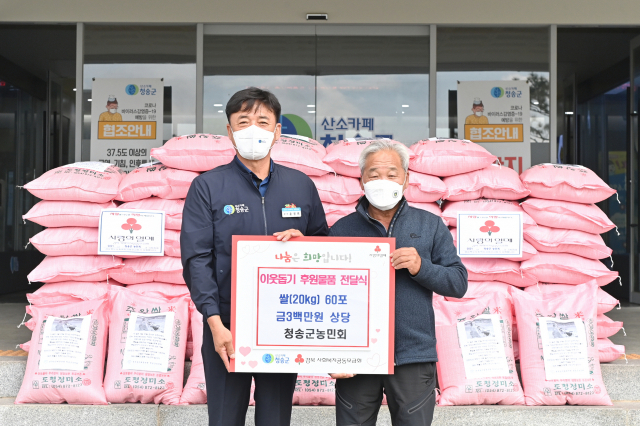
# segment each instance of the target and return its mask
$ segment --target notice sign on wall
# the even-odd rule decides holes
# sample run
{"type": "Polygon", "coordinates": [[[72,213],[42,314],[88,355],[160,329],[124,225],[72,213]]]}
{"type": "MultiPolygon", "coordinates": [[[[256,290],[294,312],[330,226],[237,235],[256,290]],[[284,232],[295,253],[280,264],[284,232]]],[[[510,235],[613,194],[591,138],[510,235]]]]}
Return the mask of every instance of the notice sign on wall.
{"type": "Polygon", "coordinates": [[[347,238],[303,237],[283,243],[272,237],[248,236],[233,236],[232,305],[231,321],[236,357],[230,365],[234,372],[293,372],[306,373],[347,371],[364,374],[389,374],[393,373],[395,271],[391,268],[389,256],[395,247],[395,240],[390,238],[347,238]]]}
{"type": "Polygon", "coordinates": [[[506,81],[468,81],[458,82],[457,91],[458,119],[458,133],[460,138],[473,141],[480,144],[499,158],[502,163],[520,173],[530,167],[530,91],[529,84],[525,81],[506,81]]]}
{"type": "Polygon", "coordinates": [[[128,172],[148,161],[151,148],[163,146],[163,106],[164,84],[162,79],[139,79],[95,79],[92,86],[91,135],[90,156],[91,160],[111,163],[128,172]]]}
{"type": "Polygon", "coordinates": [[[508,257],[513,258],[522,257],[523,237],[523,217],[522,212],[467,212],[458,214],[457,239],[458,256],[463,257],[494,258],[508,257]]]}
{"type": "Polygon", "coordinates": [[[113,209],[103,209],[100,216],[99,227],[99,238],[98,255],[121,255],[164,256],[164,244],[165,212],[153,210],[113,209]]]}

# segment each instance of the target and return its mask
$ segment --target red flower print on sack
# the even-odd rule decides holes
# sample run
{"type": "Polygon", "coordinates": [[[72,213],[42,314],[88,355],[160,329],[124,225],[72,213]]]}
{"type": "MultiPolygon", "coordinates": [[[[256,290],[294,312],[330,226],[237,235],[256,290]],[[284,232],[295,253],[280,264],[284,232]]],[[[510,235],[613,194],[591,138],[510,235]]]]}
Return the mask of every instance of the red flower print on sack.
{"type": "Polygon", "coordinates": [[[133,218],[129,218],[125,223],[121,225],[121,228],[125,230],[129,230],[130,233],[133,233],[134,230],[139,230],[143,227],[139,224],[137,224],[137,220],[133,218]]]}
{"type": "Polygon", "coordinates": [[[488,233],[490,237],[492,233],[496,233],[500,231],[500,227],[495,226],[495,222],[489,220],[485,222],[485,226],[480,227],[480,231],[488,233]]]}

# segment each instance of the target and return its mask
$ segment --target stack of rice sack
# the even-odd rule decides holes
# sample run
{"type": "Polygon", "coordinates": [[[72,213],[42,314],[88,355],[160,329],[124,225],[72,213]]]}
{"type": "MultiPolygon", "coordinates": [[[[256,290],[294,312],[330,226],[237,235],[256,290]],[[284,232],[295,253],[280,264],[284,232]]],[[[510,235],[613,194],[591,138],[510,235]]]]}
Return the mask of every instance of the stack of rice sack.
{"type": "MultiPolygon", "coordinates": [[[[539,286],[538,290],[544,292],[567,290],[569,286],[595,281],[600,288],[618,278],[618,272],[609,270],[601,260],[610,257],[612,250],[606,246],[600,234],[610,231],[616,227],[600,208],[594,204],[605,200],[616,192],[592,171],[586,167],[572,165],[542,164],[530,168],[521,174],[522,183],[531,191],[530,197],[521,205],[539,226],[524,229],[524,239],[536,248],[539,253],[521,264],[524,276],[541,283],[554,283],[547,286],[539,286]]],[[[603,348],[600,358],[604,362],[618,358],[624,351],[624,347],[613,345],[608,338],[622,329],[622,323],[613,321],[604,315],[618,302],[598,287],[598,345],[603,348]]]]}
{"type": "MultiPolygon", "coordinates": [[[[440,362],[438,366],[442,392],[441,405],[493,404],[524,404],[524,399],[515,369],[515,361],[518,357],[518,335],[509,290],[511,286],[523,287],[535,284],[535,281],[525,279],[520,272],[521,259],[497,258],[486,259],[472,258],[462,258],[463,262],[468,271],[468,290],[463,299],[443,298],[436,297],[435,309],[437,346],[440,362]],[[459,356],[452,357],[448,355],[458,334],[457,321],[463,319],[467,322],[482,314],[498,315],[502,330],[499,334],[502,341],[501,357],[504,361],[501,376],[495,379],[496,372],[487,371],[487,376],[481,379],[476,375],[471,379],[466,373],[460,346],[455,344],[459,356]]],[[[410,147],[416,156],[410,162],[410,170],[443,178],[444,190],[441,216],[448,225],[456,245],[458,213],[508,211],[523,213],[525,227],[535,226],[535,222],[521,209],[517,202],[529,194],[515,171],[494,163],[497,158],[481,146],[466,140],[432,138],[420,141],[410,147]]],[[[524,255],[529,257],[536,253],[533,247],[525,246],[524,255]]]]}
{"type": "Polygon", "coordinates": [[[34,332],[31,341],[20,346],[29,353],[26,375],[15,403],[40,403],[107,404],[103,383],[107,333],[109,325],[109,292],[120,285],[109,277],[123,265],[122,259],[112,256],[98,256],[98,231],[100,211],[105,208],[115,208],[114,199],[123,176],[119,169],[108,164],[93,162],[80,162],[52,169],[23,187],[41,200],[22,217],[47,228],[30,239],[30,243],[47,257],[28,275],[29,281],[46,283],[34,293],[27,295],[30,305],[26,309],[31,318],[25,325],[34,332]],[[78,354],[75,365],[59,365],[61,352],[78,354]],[[51,341],[47,329],[55,331],[69,331],[68,341],[51,341]]]}
{"type": "MultiPolygon", "coordinates": [[[[374,140],[357,138],[338,141],[327,147],[323,162],[335,170],[335,176],[325,176],[321,179],[312,178],[317,187],[326,212],[328,225],[332,226],[337,220],[353,212],[357,201],[363,194],[359,180],[361,176],[358,160],[361,152],[374,140]]],[[[409,176],[409,184],[404,195],[410,205],[423,209],[440,216],[440,209],[436,201],[440,200],[447,190],[440,177],[412,170],[409,176]]],[[[416,156],[410,151],[410,160],[416,156]]],[[[394,144],[401,142],[386,139],[394,144]]]]}

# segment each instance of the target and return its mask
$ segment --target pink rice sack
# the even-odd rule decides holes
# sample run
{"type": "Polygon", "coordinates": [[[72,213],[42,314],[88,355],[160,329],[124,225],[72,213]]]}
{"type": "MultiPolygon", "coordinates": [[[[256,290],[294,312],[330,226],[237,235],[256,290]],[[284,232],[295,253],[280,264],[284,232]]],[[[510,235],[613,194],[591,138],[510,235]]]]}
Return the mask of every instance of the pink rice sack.
{"type": "MultiPolygon", "coordinates": [[[[462,299],[477,299],[494,294],[500,295],[506,297],[511,301],[510,284],[504,283],[497,281],[468,281],[468,287],[466,292],[462,299]]],[[[512,330],[512,339],[514,342],[518,340],[517,326],[517,322],[515,318],[515,313],[513,313],[512,330]]],[[[445,301],[456,301],[462,300],[450,297],[445,297],[445,301]]],[[[530,289],[534,287],[526,287],[530,289]]]]}
{"type": "Polygon", "coordinates": [[[98,228],[78,227],[66,227],[62,228],[47,228],[28,240],[39,251],[48,256],[59,256],[70,255],[85,256],[96,255],[98,252],[98,244],[99,232],[98,228]]]}
{"type": "Polygon", "coordinates": [[[149,283],[132,284],[126,286],[127,289],[136,293],[153,297],[166,298],[172,298],[180,296],[190,296],[189,288],[185,285],[177,284],[172,284],[157,282],[151,282],[149,283]]]}
{"type": "Polygon", "coordinates": [[[99,298],[109,293],[113,286],[122,286],[114,280],[110,280],[109,283],[105,282],[89,282],[69,281],[50,283],[44,285],[34,292],[26,295],[30,304],[37,305],[59,303],[71,303],[86,300],[90,300],[99,298]]]}
{"type": "Polygon", "coordinates": [[[487,167],[496,161],[497,157],[488,152],[485,148],[470,141],[453,139],[444,139],[430,138],[432,139],[422,140],[409,147],[415,153],[415,157],[410,160],[409,169],[431,175],[443,177],[456,175],[469,172],[487,167]]]}
{"type": "MultiPolygon", "coordinates": [[[[600,315],[610,311],[619,304],[619,301],[610,295],[599,287],[597,291],[597,314],[600,315]]],[[[532,286],[525,289],[525,292],[541,293],[562,292],[569,291],[567,292],[573,291],[575,287],[573,285],[545,283],[540,283],[536,286],[532,286]]],[[[595,282],[594,280],[589,282],[595,282]]],[[[600,333],[598,333],[599,337],[600,333]]]]}
{"type": "Polygon", "coordinates": [[[542,252],[561,253],[568,253],[573,254],[591,259],[601,259],[611,256],[612,250],[604,242],[603,238],[598,234],[593,234],[581,231],[565,229],[555,228],[540,225],[536,227],[530,227],[524,230],[524,239],[530,243],[538,250],[542,252]]]}
{"type": "Polygon", "coordinates": [[[529,198],[521,204],[524,209],[539,225],[555,228],[576,230],[594,234],[601,234],[610,230],[616,227],[601,209],[594,204],[583,204],[565,201],[537,199],[535,198],[529,198]]]}
{"type": "Polygon", "coordinates": [[[440,178],[413,171],[409,173],[409,184],[404,192],[404,196],[408,201],[425,203],[430,202],[434,202],[446,195],[447,188],[444,182],[440,178]]]}
{"type": "Polygon", "coordinates": [[[458,212],[523,212],[523,228],[525,229],[531,226],[535,226],[536,222],[521,208],[516,201],[512,201],[491,199],[477,199],[479,200],[457,201],[448,201],[442,204],[442,217],[448,220],[450,226],[457,227],[457,218],[458,212]]]}
{"type": "Polygon", "coordinates": [[[412,207],[427,211],[437,216],[441,217],[445,226],[448,226],[449,224],[448,220],[442,217],[442,212],[439,205],[436,202],[422,203],[408,201],[406,202],[412,207]]]}
{"type": "Polygon", "coordinates": [[[49,283],[67,281],[75,281],[92,282],[107,281],[107,278],[124,265],[121,258],[107,255],[96,255],[92,256],[47,256],[27,277],[30,282],[38,282],[49,283]]]}
{"type": "Polygon", "coordinates": [[[117,270],[112,271],[110,276],[120,283],[127,284],[136,284],[154,282],[161,282],[173,284],[186,284],[182,275],[182,266],[181,259],[176,257],[160,256],[150,256],[128,259],[124,260],[124,267],[117,270]]]}
{"type": "Polygon", "coordinates": [[[293,135],[283,135],[273,146],[271,150],[271,157],[273,161],[284,166],[298,170],[309,176],[321,176],[334,172],[332,168],[323,162],[322,159],[326,151],[323,145],[312,139],[303,136],[293,135]]]}
{"type": "Polygon", "coordinates": [[[607,338],[612,336],[618,333],[623,327],[623,322],[614,321],[605,315],[601,314],[597,316],[597,332],[599,338],[607,338]]]}
{"type": "Polygon", "coordinates": [[[200,173],[189,171],[170,168],[160,163],[147,163],[132,171],[128,174],[124,176],[119,186],[118,194],[116,200],[127,202],[141,200],[154,196],[166,199],[177,199],[186,198],[189,189],[192,182],[200,173]]]}
{"type": "Polygon", "coordinates": [[[332,174],[328,174],[321,176],[311,176],[310,178],[314,183],[318,192],[321,201],[325,203],[336,204],[351,204],[356,202],[364,193],[361,187],[359,179],[332,174]]]}
{"type": "Polygon", "coordinates": [[[609,270],[603,263],[598,260],[584,258],[576,255],[565,253],[548,253],[540,252],[528,260],[522,262],[521,269],[525,277],[537,282],[565,284],[580,284],[595,280],[599,286],[603,286],[615,280],[618,276],[618,272],[609,270]]]}
{"type": "Polygon", "coordinates": [[[165,247],[164,252],[166,256],[181,258],[180,243],[180,231],[165,229],[165,243],[164,241],[165,247]]]}
{"type": "Polygon", "coordinates": [[[34,403],[49,404],[58,404],[62,403],[88,405],[107,405],[105,390],[103,386],[103,377],[107,336],[109,324],[109,299],[106,294],[99,298],[86,301],[67,302],[30,307],[38,319],[29,345],[24,347],[29,353],[26,370],[21,388],[15,400],[16,404],[34,403]],[[90,316],[83,325],[89,327],[86,343],[84,369],[79,371],[74,370],[40,369],[42,353],[48,349],[43,345],[45,324],[50,317],[69,318],[74,316],[83,317],[90,316]]]}
{"type": "Polygon", "coordinates": [[[33,195],[44,200],[57,201],[71,200],[98,203],[105,203],[114,199],[118,192],[118,187],[122,178],[122,173],[120,169],[107,163],[97,162],[79,162],[55,168],[45,173],[36,179],[23,186],[33,195]]]}
{"type": "Polygon", "coordinates": [[[22,216],[23,220],[27,220],[46,227],[87,227],[98,228],[100,212],[103,209],[117,208],[112,201],[105,203],[98,203],[78,201],[40,201],[31,208],[28,213],[22,216]]]}
{"type": "Polygon", "coordinates": [[[332,226],[340,219],[354,212],[355,212],[356,203],[342,205],[338,204],[332,204],[323,202],[322,204],[325,212],[328,226],[332,226]]]}
{"type": "Polygon", "coordinates": [[[524,171],[520,177],[523,183],[531,192],[532,197],[538,198],[591,204],[601,202],[617,192],[613,189],[591,170],[583,166],[575,165],[545,164],[539,164],[524,171]]]}
{"type": "MultiPolygon", "coordinates": [[[[530,259],[533,256],[539,252],[530,244],[526,241],[523,241],[522,252],[522,258],[516,258],[504,257],[504,259],[516,261],[522,261],[530,259]]],[[[457,228],[450,228],[450,231],[453,238],[454,245],[457,249],[457,228]]]]}
{"type": "Polygon", "coordinates": [[[520,338],[519,343],[521,372],[526,405],[612,405],[602,379],[597,345],[596,322],[596,296],[597,286],[593,283],[576,286],[574,291],[543,294],[527,293],[512,288],[513,301],[517,318],[520,338]],[[540,328],[538,319],[543,317],[561,320],[580,319],[584,322],[586,337],[586,350],[589,378],[581,378],[546,380],[543,348],[540,336],[541,332],[549,332],[540,328]]]}
{"type": "Polygon", "coordinates": [[[477,299],[466,299],[462,301],[447,301],[439,299],[434,302],[436,341],[436,349],[438,354],[437,373],[441,393],[439,405],[524,405],[524,397],[516,369],[511,332],[513,314],[510,296],[503,294],[489,294],[477,299]],[[482,314],[496,315],[503,329],[495,331],[502,343],[508,371],[507,375],[468,378],[464,364],[462,351],[458,333],[458,323],[472,323],[473,319],[482,314]]]}
{"type": "MultiPolygon", "coordinates": [[[[332,144],[326,149],[327,153],[322,161],[329,166],[338,174],[356,178],[360,178],[361,175],[358,162],[360,154],[373,140],[361,138],[350,138],[348,139],[339,141],[332,144]]],[[[401,143],[393,140],[386,140],[393,143],[401,143]]]]}
{"type": "Polygon", "coordinates": [[[462,262],[467,269],[469,281],[498,281],[510,284],[517,287],[527,287],[536,284],[536,281],[522,275],[520,269],[520,262],[496,258],[461,258],[462,262]]]}
{"type": "Polygon", "coordinates": [[[625,355],[625,345],[615,345],[612,341],[607,338],[598,338],[597,343],[599,358],[600,363],[606,363],[614,361],[625,355]]]}
{"type": "Polygon", "coordinates": [[[207,404],[207,394],[205,376],[201,350],[202,346],[203,332],[203,316],[197,310],[193,302],[189,302],[189,307],[193,340],[192,359],[192,363],[189,376],[183,390],[180,400],[180,405],[195,404],[207,404]]]}
{"type": "Polygon", "coordinates": [[[292,401],[293,405],[308,406],[331,406],[335,405],[335,380],[328,375],[298,375],[292,401]]]}
{"type": "Polygon", "coordinates": [[[180,404],[183,383],[186,337],[189,320],[188,298],[184,296],[173,298],[157,298],[132,292],[124,287],[111,293],[112,303],[107,366],[104,382],[107,401],[111,403],[135,402],[174,405],[180,404]],[[173,322],[164,325],[171,328],[167,371],[126,370],[123,368],[127,340],[134,330],[134,324],[128,324],[132,313],[141,314],[174,314],[173,322]]]}
{"type": "Polygon", "coordinates": [[[508,200],[517,200],[527,197],[530,192],[522,183],[517,172],[510,168],[499,165],[493,164],[485,168],[467,173],[447,177],[443,178],[447,191],[443,199],[454,201],[472,200],[482,198],[508,200]]]}
{"type": "Polygon", "coordinates": [[[165,143],[162,147],[156,148],[152,148],[150,152],[152,157],[165,165],[176,169],[200,172],[207,171],[219,166],[230,163],[233,159],[236,153],[235,149],[230,139],[226,136],[206,134],[194,134],[174,137],[165,143]]]}
{"type": "Polygon", "coordinates": [[[147,199],[125,203],[120,206],[120,208],[127,209],[154,210],[160,210],[165,211],[165,229],[177,230],[178,231],[181,229],[182,217],[185,201],[181,199],[179,200],[170,200],[153,197],[147,199]]]}

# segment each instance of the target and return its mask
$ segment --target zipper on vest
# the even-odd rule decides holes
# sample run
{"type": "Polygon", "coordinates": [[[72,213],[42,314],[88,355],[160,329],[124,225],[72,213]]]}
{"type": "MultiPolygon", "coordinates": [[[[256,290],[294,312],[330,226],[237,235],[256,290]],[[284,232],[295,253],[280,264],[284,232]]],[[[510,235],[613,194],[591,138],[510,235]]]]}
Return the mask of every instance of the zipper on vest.
{"type": "Polygon", "coordinates": [[[265,231],[265,235],[268,235],[267,228],[267,220],[265,206],[265,200],[263,196],[262,199],[262,210],[263,214],[265,231]]]}

